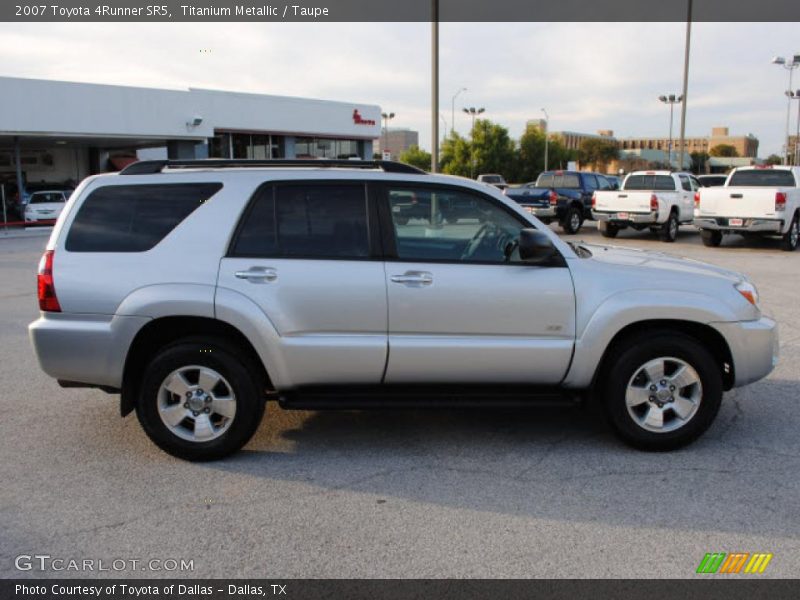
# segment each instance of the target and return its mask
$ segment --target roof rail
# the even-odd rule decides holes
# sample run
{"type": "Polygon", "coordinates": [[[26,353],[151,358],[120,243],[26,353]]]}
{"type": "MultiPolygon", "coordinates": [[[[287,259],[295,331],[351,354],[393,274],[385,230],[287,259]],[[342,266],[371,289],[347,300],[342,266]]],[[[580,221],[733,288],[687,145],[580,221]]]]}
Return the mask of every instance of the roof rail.
{"type": "Polygon", "coordinates": [[[385,172],[416,174],[428,174],[424,171],[411,165],[395,161],[373,160],[327,159],[183,159],[176,160],[146,160],[132,163],[120,171],[119,175],[139,175],[160,173],[165,169],[242,168],[292,168],[297,167],[381,169],[385,172]]]}

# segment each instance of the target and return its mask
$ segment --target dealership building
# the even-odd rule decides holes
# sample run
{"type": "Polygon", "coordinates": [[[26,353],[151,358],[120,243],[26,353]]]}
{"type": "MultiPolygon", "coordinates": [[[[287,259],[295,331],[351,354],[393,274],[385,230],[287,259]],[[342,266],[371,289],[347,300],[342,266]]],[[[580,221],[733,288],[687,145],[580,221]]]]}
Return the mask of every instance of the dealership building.
{"type": "Polygon", "coordinates": [[[25,184],[75,183],[91,174],[120,169],[138,157],[191,158],[373,158],[373,140],[380,136],[380,106],[367,104],[192,88],[175,90],[0,77],[0,182],[15,189],[20,178],[25,184]]]}

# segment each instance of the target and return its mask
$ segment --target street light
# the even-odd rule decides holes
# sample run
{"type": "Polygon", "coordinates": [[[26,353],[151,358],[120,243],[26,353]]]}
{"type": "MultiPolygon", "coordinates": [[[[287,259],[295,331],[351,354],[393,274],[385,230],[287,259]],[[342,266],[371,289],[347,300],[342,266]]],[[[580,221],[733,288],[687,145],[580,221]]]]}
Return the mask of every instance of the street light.
{"type": "Polygon", "coordinates": [[[794,166],[800,166],[800,88],[795,91],[788,90],[785,94],[789,97],[789,101],[794,100],[798,100],[798,113],[795,139],[794,162],[794,166]]]}
{"type": "Polygon", "coordinates": [[[458,96],[463,92],[468,91],[466,87],[462,87],[452,96],[451,109],[451,120],[450,133],[452,138],[454,127],[455,101],[458,96]]]}
{"type": "MultiPolygon", "coordinates": [[[[659,99],[662,103],[669,104],[670,108],[670,122],[669,131],[668,154],[668,162],[671,170],[672,166],[672,148],[673,126],[673,114],[674,104],[682,103],[683,99],[683,95],[677,96],[673,94],[665,95],[659,96],[659,99]]],[[[678,167],[682,169],[683,164],[678,167]]]]}
{"type": "MultiPolygon", "coordinates": [[[[772,64],[780,65],[781,66],[789,71],[789,84],[787,89],[791,90],[792,86],[792,78],[793,70],[799,66],[800,66],[800,54],[796,54],[791,57],[783,57],[777,56],[772,59],[772,64]]],[[[789,133],[790,123],[791,97],[789,97],[787,103],[785,134],[784,166],[789,164],[789,133]]]]}
{"type": "Polygon", "coordinates": [[[384,121],[384,141],[381,149],[383,154],[387,152],[388,142],[388,125],[389,121],[395,117],[394,111],[389,113],[382,113],[381,115],[384,121]]]}
{"type": "Polygon", "coordinates": [[[485,108],[481,107],[476,109],[474,106],[469,108],[463,108],[463,111],[467,114],[471,115],[472,119],[471,135],[471,178],[474,178],[475,159],[474,144],[474,134],[475,120],[477,116],[485,112],[485,108]]]}
{"type": "Polygon", "coordinates": [[[549,129],[549,116],[545,108],[541,108],[541,110],[545,116],[545,142],[544,165],[544,171],[548,171],[548,161],[549,129]]]}

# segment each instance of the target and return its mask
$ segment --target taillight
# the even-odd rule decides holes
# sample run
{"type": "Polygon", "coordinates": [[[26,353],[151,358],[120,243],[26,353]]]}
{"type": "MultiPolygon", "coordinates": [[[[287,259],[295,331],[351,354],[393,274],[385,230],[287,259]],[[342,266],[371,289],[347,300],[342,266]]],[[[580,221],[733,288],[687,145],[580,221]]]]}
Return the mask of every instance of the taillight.
{"type": "Polygon", "coordinates": [[[777,192],[775,196],[775,211],[785,211],[786,205],[786,194],[783,192],[777,192]]]}
{"type": "Polygon", "coordinates": [[[595,209],[596,207],[597,198],[596,197],[596,193],[593,193],[591,199],[591,205],[592,209],[595,209]]]}
{"type": "Polygon", "coordinates": [[[650,208],[651,212],[657,212],[659,208],[658,199],[656,195],[655,194],[651,194],[650,201],[650,208]]]}
{"type": "Polygon", "coordinates": [[[53,279],[53,270],[54,250],[46,250],[39,263],[37,282],[39,306],[41,311],[56,312],[62,312],[56,294],[53,279]]]}
{"type": "Polygon", "coordinates": [[[695,208],[699,208],[700,206],[700,193],[699,191],[694,193],[694,202],[695,208]]]}
{"type": "Polygon", "coordinates": [[[553,206],[557,205],[558,199],[558,195],[555,190],[551,190],[549,194],[549,201],[551,206],[553,206]]]}

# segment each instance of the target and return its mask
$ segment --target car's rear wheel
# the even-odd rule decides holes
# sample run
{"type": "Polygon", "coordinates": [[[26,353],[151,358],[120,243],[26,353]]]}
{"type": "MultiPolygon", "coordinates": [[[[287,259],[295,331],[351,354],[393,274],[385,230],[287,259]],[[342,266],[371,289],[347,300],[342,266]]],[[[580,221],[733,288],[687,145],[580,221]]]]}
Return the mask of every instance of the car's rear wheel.
{"type": "Polygon", "coordinates": [[[608,238],[616,238],[619,231],[619,227],[615,223],[604,221],[598,221],[598,228],[602,236],[608,238]]]}
{"type": "Polygon", "coordinates": [[[708,350],[693,338],[682,334],[664,332],[641,336],[625,344],[625,348],[611,364],[604,391],[605,409],[612,426],[622,440],[633,446],[644,450],[661,451],[674,449],[690,443],[707,430],[716,416],[722,399],[723,386],[720,366],[708,350]]]}
{"type": "Polygon", "coordinates": [[[717,247],[721,245],[722,239],[722,234],[720,231],[712,230],[701,230],[701,239],[703,244],[708,247],[717,247]]]}
{"type": "Polygon", "coordinates": [[[581,212],[577,207],[572,206],[568,208],[560,225],[564,232],[568,234],[575,234],[580,230],[583,220],[581,212]]]}
{"type": "Polygon", "coordinates": [[[248,442],[258,427],[264,412],[264,386],[257,374],[258,370],[224,340],[193,338],[179,341],[161,350],[153,359],[145,370],[136,412],[143,429],[153,442],[166,452],[180,458],[195,461],[218,459],[237,451],[248,442]]]}
{"type": "Polygon", "coordinates": [[[781,242],[781,248],[786,251],[793,251],[798,247],[798,243],[800,240],[800,219],[796,213],[787,233],[783,235],[781,242]]]}
{"type": "Polygon", "coordinates": [[[662,226],[659,232],[659,237],[662,241],[670,243],[675,241],[677,238],[679,228],[678,215],[672,210],[667,220],[662,226]]]}

